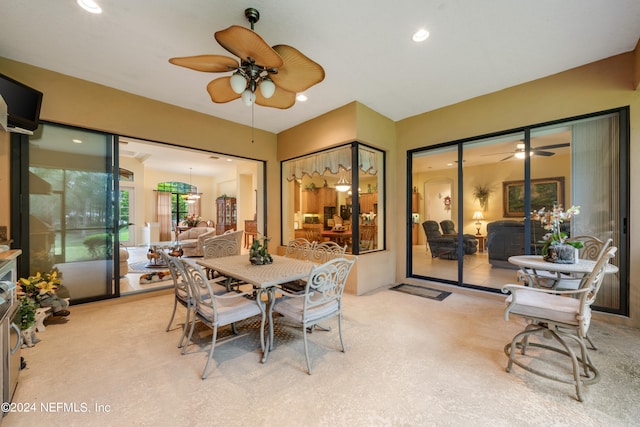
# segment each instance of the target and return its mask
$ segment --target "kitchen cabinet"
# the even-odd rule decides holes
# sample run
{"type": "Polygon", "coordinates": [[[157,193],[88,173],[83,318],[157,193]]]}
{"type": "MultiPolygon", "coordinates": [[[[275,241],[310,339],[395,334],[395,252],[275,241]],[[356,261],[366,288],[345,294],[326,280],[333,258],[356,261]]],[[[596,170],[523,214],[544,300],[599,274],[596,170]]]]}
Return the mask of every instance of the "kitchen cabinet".
{"type": "Polygon", "coordinates": [[[318,214],[319,210],[319,199],[318,190],[303,190],[301,199],[302,203],[302,208],[301,212],[304,214],[318,214]]]}

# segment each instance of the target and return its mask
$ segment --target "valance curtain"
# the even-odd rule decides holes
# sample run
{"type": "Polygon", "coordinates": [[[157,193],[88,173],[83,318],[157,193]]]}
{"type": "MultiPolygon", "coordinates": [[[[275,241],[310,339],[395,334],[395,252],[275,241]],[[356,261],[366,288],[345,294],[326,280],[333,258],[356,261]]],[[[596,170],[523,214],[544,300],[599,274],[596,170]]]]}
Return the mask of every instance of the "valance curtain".
{"type": "MultiPolygon", "coordinates": [[[[288,169],[287,180],[301,179],[305,175],[311,177],[315,174],[322,176],[327,172],[336,175],[342,170],[351,170],[352,166],[351,147],[343,147],[311,155],[287,162],[289,170],[288,169]]],[[[359,168],[363,173],[367,173],[373,175],[377,175],[377,153],[360,147],[358,152],[359,160],[359,168]]]]}

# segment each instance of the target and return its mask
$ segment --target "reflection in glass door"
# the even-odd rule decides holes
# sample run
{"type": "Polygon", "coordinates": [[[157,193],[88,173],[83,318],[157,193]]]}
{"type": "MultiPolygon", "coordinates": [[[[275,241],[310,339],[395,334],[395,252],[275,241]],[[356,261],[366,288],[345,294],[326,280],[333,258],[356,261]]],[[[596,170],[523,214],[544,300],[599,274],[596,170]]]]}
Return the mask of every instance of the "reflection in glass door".
{"type": "Polygon", "coordinates": [[[48,124],[44,124],[35,135],[29,138],[29,171],[30,179],[29,212],[30,274],[49,271],[56,267],[62,274],[63,284],[73,302],[79,302],[108,297],[114,294],[112,282],[114,249],[113,168],[113,138],[109,135],[48,124]]]}

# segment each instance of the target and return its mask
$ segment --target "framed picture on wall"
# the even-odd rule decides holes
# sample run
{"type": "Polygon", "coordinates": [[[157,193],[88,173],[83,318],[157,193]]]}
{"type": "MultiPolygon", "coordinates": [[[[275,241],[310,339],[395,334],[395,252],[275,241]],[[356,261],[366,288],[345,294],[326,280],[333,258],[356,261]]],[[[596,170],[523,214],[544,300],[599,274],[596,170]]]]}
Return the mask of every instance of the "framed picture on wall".
{"type": "MultiPolygon", "coordinates": [[[[538,210],[544,207],[548,209],[552,208],[555,202],[564,206],[564,177],[551,177],[553,178],[535,179],[531,180],[531,211],[538,210]]],[[[503,197],[504,217],[513,217],[524,218],[525,214],[524,209],[524,181],[505,181],[503,184],[503,197]]]]}

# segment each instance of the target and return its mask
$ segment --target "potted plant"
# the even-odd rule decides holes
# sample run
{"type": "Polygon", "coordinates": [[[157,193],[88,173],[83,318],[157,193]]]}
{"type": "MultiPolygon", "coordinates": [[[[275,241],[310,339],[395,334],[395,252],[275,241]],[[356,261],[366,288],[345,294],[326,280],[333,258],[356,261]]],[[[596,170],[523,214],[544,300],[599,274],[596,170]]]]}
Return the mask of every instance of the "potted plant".
{"type": "Polygon", "coordinates": [[[267,246],[270,239],[265,236],[259,235],[254,241],[250,249],[250,260],[251,264],[256,265],[260,265],[271,264],[273,260],[272,256],[268,252],[267,246]]]}
{"type": "Polygon", "coordinates": [[[481,209],[486,210],[487,205],[489,196],[492,191],[488,186],[479,184],[474,187],[473,194],[474,199],[479,201],[481,209]]]}
{"type": "Polygon", "coordinates": [[[564,211],[560,204],[554,203],[553,208],[547,212],[544,207],[537,211],[531,212],[531,218],[540,221],[544,229],[550,231],[543,238],[541,242],[543,245],[541,253],[546,261],[567,264],[576,262],[577,258],[577,250],[583,247],[583,243],[579,241],[569,241],[567,233],[561,231],[561,224],[566,220],[580,213],[580,206],[571,206],[568,210],[564,211]]]}

